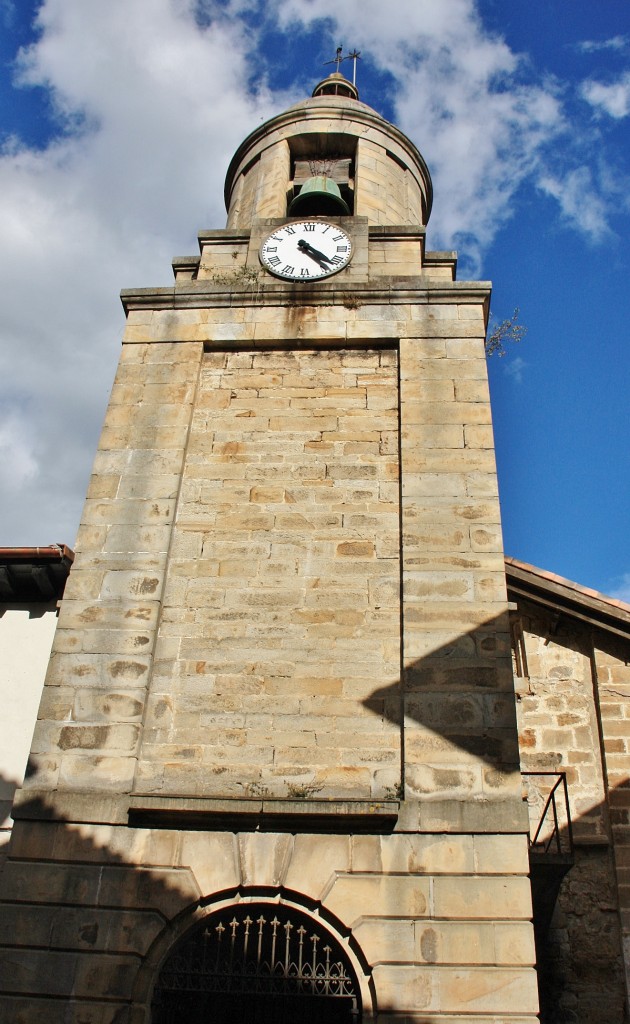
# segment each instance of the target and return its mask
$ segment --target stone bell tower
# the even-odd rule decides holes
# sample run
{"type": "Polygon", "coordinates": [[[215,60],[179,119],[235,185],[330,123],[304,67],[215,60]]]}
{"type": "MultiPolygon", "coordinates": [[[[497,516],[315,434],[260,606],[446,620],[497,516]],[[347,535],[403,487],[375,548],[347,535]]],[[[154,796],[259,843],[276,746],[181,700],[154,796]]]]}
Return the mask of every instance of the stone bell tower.
{"type": "Polygon", "coordinates": [[[7,1020],[146,1024],[216,1019],[453,1022],[465,1015],[480,1023],[534,1020],[537,1008],[527,850],[527,814],[522,804],[498,498],[484,349],[490,285],[455,281],[455,254],[424,248],[433,190],[425,161],[408,138],[359,100],[354,86],[336,72],[312,96],[254,130],[234,155],[226,180],[227,228],[199,233],[200,257],[176,259],[174,286],[123,292],[127,321],[121,358],[98,451],[33,742],[29,777],[17,798],[11,851],[3,879],[7,1020]]]}

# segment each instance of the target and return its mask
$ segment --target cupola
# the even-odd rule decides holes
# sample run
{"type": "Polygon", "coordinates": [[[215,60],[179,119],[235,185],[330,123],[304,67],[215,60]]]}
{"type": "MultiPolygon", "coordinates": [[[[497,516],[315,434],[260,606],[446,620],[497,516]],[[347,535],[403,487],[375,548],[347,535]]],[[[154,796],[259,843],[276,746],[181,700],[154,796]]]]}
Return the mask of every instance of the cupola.
{"type": "Polygon", "coordinates": [[[339,72],[333,72],[325,79],[316,85],[311,96],[314,97],[329,95],[334,96],[341,96],[357,100],[359,99],[358,91],[355,85],[348,80],[339,72]]]}
{"type": "Polygon", "coordinates": [[[426,225],[431,210],[432,186],[429,172],[421,153],[402,132],[359,99],[356,87],[336,70],[314,88],[312,97],[301,102],[256,128],[242,143],[232,160],[226,177],[225,198],[228,215],[227,228],[248,230],[255,221],[272,218],[332,216],[358,216],[367,218],[370,224],[386,226],[426,225]]]}

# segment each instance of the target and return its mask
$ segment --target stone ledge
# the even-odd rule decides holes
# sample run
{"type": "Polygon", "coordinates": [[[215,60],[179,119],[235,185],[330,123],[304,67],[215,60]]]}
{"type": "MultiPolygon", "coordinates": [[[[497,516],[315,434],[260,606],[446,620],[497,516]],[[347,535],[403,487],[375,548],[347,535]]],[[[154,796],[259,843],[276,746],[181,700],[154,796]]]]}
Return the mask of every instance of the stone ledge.
{"type": "Polygon", "coordinates": [[[67,821],[75,823],[120,824],[127,824],[128,795],[108,796],[102,793],[77,791],[65,792],[29,789],[16,790],[12,813],[13,820],[67,821]]]}
{"type": "Polygon", "coordinates": [[[357,303],[363,306],[394,303],[425,304],[436,302],[487,302],[492,286],[490,281],[471,282],[435,280],[428,276],[420,274],[408,276],[379,276],[378,285],[361,283],[329,281],[317,283],[297,282],[289,287],[285,284],[266,279],[257,287],[212,282],[208,279],[193,281],[187,280],[176,286],[149,288],[122,289],[120,296],[125,312],[149,307],[153,310],[193,308],[220,308],[233,306],[259,306],[263,297],[270,306],[313,305],[345,305],[350,309],[357,303]]]}
{"type": "Polygon", "coordinates": [[[308,832],[389,833],[393,831],[398,815],[399,802],[395,800],[352,800],[225,798],[168,797],[135,795],[131,797],[129,804],[129,825],[137,827],[173,828],[191,830],[225,831],[308,832]]]}
{"type": "Polygon", "coordinates": [[[391,239],[391,238],[400,239],[419,239],[424,243],[426,232],[426,228],[420,225],[380,225],[368,224],[368,236],[370,240],[391,239]]]}
{"type": "Polygon", "coordinates": [[[134,825],[139,827],[176,828],[213,831],[322,832],[387,834],[396,833],[433,834],[529,834],[528,806],[518,799],[488,800],[479,801],[460,799],[428,800],[359,800],[228,798],[211,798],[184,796],[156,796],[122,793],[116,796],[81,791],[67,792],[21,789],[16,794],[12,815],[15,820],[41,820],[134,825]]]}
{"type": "Polygon", "coordinates": [[[529,820],[527,804],[518,798],[490,800],[448,799],[441,800],[412,801],[408,800],[401,802],[396,832],[464,834],[529,834],[529,820]]]}

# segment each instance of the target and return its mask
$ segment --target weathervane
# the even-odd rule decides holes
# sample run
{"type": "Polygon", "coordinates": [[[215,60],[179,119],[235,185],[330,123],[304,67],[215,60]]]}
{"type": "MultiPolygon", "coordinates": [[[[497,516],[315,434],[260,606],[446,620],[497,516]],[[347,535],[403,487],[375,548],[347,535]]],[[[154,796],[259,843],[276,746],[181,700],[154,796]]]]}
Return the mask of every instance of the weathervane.
{"type": "Polygon", "coordinates": [[[343,55],[343,47],[339,46],[336,51],[336,55],[334,59],[325,63],[325,65],[336,64],[336,72],[340,74],[340,64],[346,59],[353,59],[353,75],[352,84],[356,87],[356,62],[361,56],[360,52],[355,49],[344,56],[343,55]]]}

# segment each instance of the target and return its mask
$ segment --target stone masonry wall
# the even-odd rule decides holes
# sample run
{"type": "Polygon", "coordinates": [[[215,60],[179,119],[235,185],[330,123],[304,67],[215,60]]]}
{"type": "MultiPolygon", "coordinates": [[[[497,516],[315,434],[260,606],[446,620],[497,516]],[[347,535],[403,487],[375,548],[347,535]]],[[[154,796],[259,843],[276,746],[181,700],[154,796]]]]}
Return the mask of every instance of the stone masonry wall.
{"type": "Polygon", "coordinates": [[[64,594],[32,746],[26,789],[129,792],[133,779],[167,556],[202,347],[197,343],[153,345],[131,345],[123,348],[97,453],[77,539],[75,563],[64,594]]]}
{"type": "Polygon", "coordinates": [[[630,654],[626,643],[608,641],[604,648],[601,636],[595,650],[595,657],[602,738],[605,758],[611,833],[613,841],[621,924],[627,996],[630,1000],[630,654]]]}
{"type": "MultiPolygon", "coordinates": [[[[592,630],[523,601],[519,608],[528,673],[517,679],[519,734],[522,769],[527,772],[566,772],[575,842],[575,864],[564,878],[547,938],[539,950],[542,1024],[619,1024],[624,1018],[625,987],[620,923],[628,918],[623,908],[623,862],[627,846],[615,820],[617,793],[624,794],[623,782],[627,777],[628,759],[617,778],[622,788],[615,790],[608,759],[617,753],[620,738],[628,726],[623,697],[630,692],[629,669],[622,659],[628,655],[601,634],[594,647],[592,630]]],[[[551,783],[542,775],[528,779],[528,798],[532,828],[536,828],[551,783]]],[[[567,822],[560,806],[560,826],[566,834],[567,822]]]]}
{"type": "Polygon", "coordinates": [[[359,139],[357,147],[356,164],[356,186],[355,213],[360,216],[367,216],[370,223],[387,225],[398,224],[422,223],[422,203],[420,191],[416,183],[407,173],[405,169],[388,154],[384,147],[365,139],[359,139]],[[411,193],[411,203],[408,194],[408,188],[411,193]]]}
{"type": "MultiPolygon", "coordinates": [[[[336,918],[342,935],[356,934],[380,1021],[449,1024],[468,1014],[480,1024],[534,1021],[536,1003],[526,839],[509,701],[509,652],[503,630],[507,606],[483,342],[488,288],[416,273],[368,284],[368,237],[357,230],[357,249],[348,273],[307,292],[271,279],[191,280],[131,298],[121,366],[107,418],[42,703],[30,775],[18,798],[12,848],[3,880],[5,960],[0,983],[20,1024],[44,1018],[52,1024],[145,1024],[154,972],[181,922],[195,920],[219,892],[266,887],[336,918]],[[346,804],[304,799],[285,834],[274,834],[261,809],[259,832],[248,831],[247,807],[224,800],[243,827],[226,826],[220,801],[200,797],[242,792],[245,769],[249,784],[289,795],[289,781],[310,796],[388,789],[391,836],[373,799],[359,812],[365,834],[354,834],[346,804]],[[404,659],[406,789],[399,774],[400,654],[404,659]],[[177,812],[176,828],[160,829],[152,815],[160,798],[177,812]],[[324,804],[329,808],[326,831],[314,832],[324,804]],[[236,671],[235,652],[256,639],[236,671]]],[[[251,240],[247,259],[256,262],[258,242],[251,240]]]]}
{"type": "Polygon", "coordinates": [[[5,946],[0,963],[3,1021],[22,1024],[150,1024],[151,991],[164,955],[182,933],[212,908],[212,897],[234,902],[255,898],[292,901],[335,923],[341,942],[355,941],[363,955],[359,965],[365,1023],[452,1024],[468,1015],[478,1024],[536,1024],[536,991],[526,848],[520,836],[450,835],[439,834],[345,835],[242,833],[148,829],[44,822],[32,823],[28,832],[18,822],[5,878],[12,897],[0,916],[0,942],[5,946]]]}
{"type": "Polygon", "coordinates": [[[284,797],[294,791],[363,797],[394,789],[401,775],[398,717],[400,660],[397,352],[392,348],[212,353],[204,357],[178,505],[136,786],[143,792],[242,796],[265,792],[284,797]],[[381,701],[368,701],[377,680],[393,683],[386,716],[381,701]]]}
{"type": "Polygon", "coordinates": [[[507,631],[502,546],[483,342],[485,289],[451,284],[422,278],[423,292],[401,287],[400,299],[357,301],[353,291],[338,299],[336,282],[318,286],[318,304],[294,306],[282,285],[267,280],[262,294],[240,283],[243,303],[224,304],[234,286],[205,280],[168,293],[169,303],[188,286],[197,305],[130,311],[119,374],[106,420],[36,732],[28,790],[131,788],[142,723],[147,727],[137,787],[183,785],[191,795],[210,785],[208,766],[226,751],[216,740],[223,725],[240,730],[230,745],[238,776],[213,775],[234,794],[244,784],[302,785],[343,789],[353,776],[359,797],[397,787],[400,686],[398,593],[403,588],[407,785],[422,799],[520,797],[507,631]],[[269,761],[271,718],[258,720],[247,776],[242,776],[245,736],[252,724],[236,718],[259,689],[290,714],[326,713],[336,763],[330,775],[303,758],[314,745],[315,728],[302,743],[286,729],[279,769],[269,761]],[[238,678],[233,691],[207,692],[228,669],[236,647],[247,631],[257,639],[260,667],[238,678]],[[304,545],[292,561],[264,555],[272,522],[283,538],[304,545]],[[313,653],[318,645],[327,668],[298,695],[287,693],[290,665],[311,681],[313,653]],[[398,548],[398,374],[394,352],[400,351],[402,564],[398,548]],[[352,701],[366,742],[341,739],[344,701],[352,701]],[[284,463],[262,469],[261,444],[280,444],[284,463]],[[163,701],[173,668],[184,696],[173,721],[173,697],[163,701]],[[178,768],[165,769],[149,755],[154,741],[178,768]],[[143,717],[155,650],[157,662],[148,719],[143,717]],[[290,630],[293,653],[270,633],[281,626],[290,630]],[[334,610],[324,588],[308,585],[320,575],[335,594],[334,610]],[[267,603],[264,608],[249,585],[257,578],[267,603]],[[338,508],[319,498],[339,495],[338,508]],[[307,571],[306,549],[318,556],[307,571]],[[189,576],[177,576],[180,560],[189,576]]]}
{"type": "Polygon", "coordinates": [[[427,802],[444,796],[497,798],[520,794],[520,783],[500,519],[480,308],[459,307],[460,321],[468,317],[466,338],[401,339],[401,467],[402,479],[406,784],[409,792],[427,802]]]}

